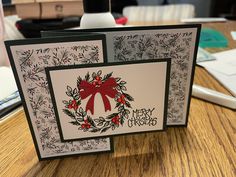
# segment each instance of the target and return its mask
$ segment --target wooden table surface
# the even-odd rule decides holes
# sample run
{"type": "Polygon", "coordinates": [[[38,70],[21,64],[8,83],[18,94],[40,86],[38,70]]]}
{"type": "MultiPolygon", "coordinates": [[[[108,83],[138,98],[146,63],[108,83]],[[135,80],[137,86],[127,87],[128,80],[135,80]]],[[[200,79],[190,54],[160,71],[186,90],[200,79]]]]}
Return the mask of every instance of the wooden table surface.
{"type": "MultiPolygon", "coordinates": [[[[46,177],[50,176],[61,177],[61,176],[98,177],[108,176],[109,177],[133,177],[137,176],[142,177],[163,176],[184,177],[193,177],[197,176],[206,177],[213,177],[217,176],[222,177],[236,177],[236,113],[232,110],[215,105],[193,98],[191,103],[189,123],[187,128],[168,128],[167,132],[162,132],[123,136],[114,137],[114,143],[115,149],[114,153],[107,153],[96,155],[90,155],[53,160],[43,161],[39,162],[35,150],[24,112],[21,111],[0,123],[0,177],[35,176],[41,176],[46,177]]],[[[194,83],[229,94],[224,88],[203,69],[197,67],[195,75],[194,83]]],[[[236,30],[236,22],[228,22],[226,23],[217,23],[204,25],[222,31],[229,41],[229,48],[236,48],[236,41],[233,41],[229,31],[236,30]]],[[[212,52],[227,50],[225,49],[208,49],[212,52]]]]}

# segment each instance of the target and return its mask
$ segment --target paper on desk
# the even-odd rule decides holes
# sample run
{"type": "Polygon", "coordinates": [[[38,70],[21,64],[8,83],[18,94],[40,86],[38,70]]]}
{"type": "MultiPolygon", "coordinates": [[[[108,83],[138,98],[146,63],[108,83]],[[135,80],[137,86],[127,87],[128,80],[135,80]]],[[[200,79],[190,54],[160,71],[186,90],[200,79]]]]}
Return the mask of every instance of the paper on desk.
{"type": "Polygon", "coordinates": [[[232,49],[234,50],[230,50],[213,54],[216,58],[216,60],[207,62],[200,63],[198,64],[202,66],[213,76],[228,90],[236,97],[236,49],[232,49]]]}
{"type": "Polygon", "coordinates": [[[14,92],[18,90],[16,84],[14,76],[11,68],[7,67],[0,67],[0,100],[1,100],[9,96],[10,95],[14,92]]]}
{"type": "Polygon", "coordinates": [[[231,31],[231,35],[234,41],[235,39],[236,41],[236,31],[231,31]]]}
{"type": "Polygon", "coordinates": [[[214,60],[216,60],[215,56],[214,56],[202,48],[200,47],[198,48],[197,59],[197,63],[209,61],[214,60]]]}
{"type": "Polygon", "coordinates": [[[232,95],[236,97],[236,75],[226,75],[219,72],[212,70],[214,69],[206,68],[206,70],[218,80],[232,95]]]}
{"type": "Polygon", "coordinates": [[[198,64],[206,68],[210,68],[211,70],[216,71],[223,74],[228,75],[235,75],[236,73],[236,49],[232,49],[234,50],[230,50],[213,54],[216,58],[216,60],[207,62],[199,63],[198,64]]]}

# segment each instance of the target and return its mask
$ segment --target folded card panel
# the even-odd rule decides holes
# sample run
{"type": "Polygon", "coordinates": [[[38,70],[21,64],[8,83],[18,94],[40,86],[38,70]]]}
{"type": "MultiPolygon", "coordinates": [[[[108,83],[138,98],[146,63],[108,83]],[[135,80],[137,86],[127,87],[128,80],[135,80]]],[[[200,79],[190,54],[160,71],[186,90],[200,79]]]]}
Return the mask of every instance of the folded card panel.
{"type": "Polygon", "coordinates": [[[77,65],[95,63],[103,63],[106,58],[105,43],[104,35],[89,35],[91,36],[66,38],[52,38],[27,40],[7,41],[6,46],[17,83],[21,96],[24,108],[28,121],[39,159],[45,159],[71,155],[91,153],[108,151],[112,150],[112,143],[109,138],[94,139],[82,141],[73,141],[65,143],[61,141],[56,120],[52,101],[49,92],[48,83],[45,72],[46,67],[69,65],[77,65]]]}
{"type": "Polygon", "coordinates": [[[118,135],[122,134],[137,133],[153,131],[159,131],[164,129],[166,125],[170,70],[170,61],[164,60],[150,60],[148,61],[105,64],[97,64],[84,66],[52,67],[46,68],[50,91],[58,122],[62,141],[69,141],[78,139],[118,135]]]}
{"type": "Polygon", "coordinates": [[[197,24],[190,24],[188,25],[180,25],[158,26],[132,27],[127,27],[96,29],[75,30],[57,31],[50,31],[42,33],[45,36],[53,35],[54,36],[60,36],[80,34],[91,32],[102,33],[106,35],[107,48],[108,62],[122,62],[140,60],[170,58],[171,62],[171,67],[170,82],[168,104],[168,113],[167,126],[187,126],[191,95],[192,86],[194,74],[198,45],[200,33],[201,25],[197,24]]]}

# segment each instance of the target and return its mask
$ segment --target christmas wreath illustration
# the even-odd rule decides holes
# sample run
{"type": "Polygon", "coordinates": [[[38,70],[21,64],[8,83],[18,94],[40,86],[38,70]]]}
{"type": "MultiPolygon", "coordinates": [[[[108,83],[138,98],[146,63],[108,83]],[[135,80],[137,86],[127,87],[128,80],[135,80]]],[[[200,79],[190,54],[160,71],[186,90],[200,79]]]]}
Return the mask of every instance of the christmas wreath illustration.
{"type": "Polygon", "coordinates": [[[69,97],[69,101],[63,100],[64,107],[63,111],[71,120],[69,123],[79,127],[78,129],[80,130],[92,132],[98,132],[102,133],[107,131],[109,129],[115,130],[115,129],[124,124],[125,119],[128,119],[130,113],[129,108],[131,108],[130,102],[135,100],[126,92],[127,90],[125,81],[121,80],[121,78],[116,78],[112,77],[112,73],[107,74],[102,77],[102,72],[100,69],[96,74],[94,71],[90,77],[89,71],[83,80],[80,76],[77,79],[77,88],[72,89],[70,86],[67,86],[67,91],[64,93],[69,97]],[[93,118],[92,116],[95,112],[94,108],[94,104],[95,96],[98,92],[101,95],[105,111],[111,111],[111,106],[109,98],[114,100],[116,104],[115,108],[118,112],[114,112],[107,116],[103,117],[93,118]],[[89,98],[86,104],[85,110],[82,106],[81,108],[81,103],[85,98],[89,98]]]}

